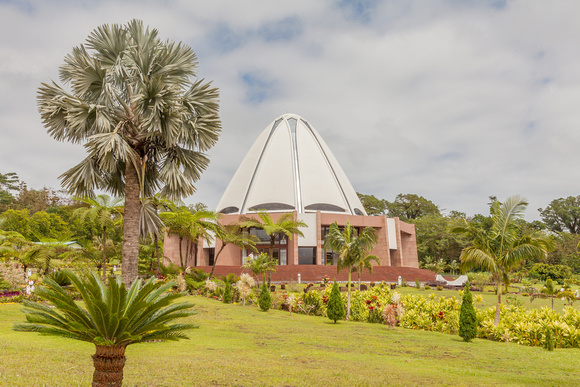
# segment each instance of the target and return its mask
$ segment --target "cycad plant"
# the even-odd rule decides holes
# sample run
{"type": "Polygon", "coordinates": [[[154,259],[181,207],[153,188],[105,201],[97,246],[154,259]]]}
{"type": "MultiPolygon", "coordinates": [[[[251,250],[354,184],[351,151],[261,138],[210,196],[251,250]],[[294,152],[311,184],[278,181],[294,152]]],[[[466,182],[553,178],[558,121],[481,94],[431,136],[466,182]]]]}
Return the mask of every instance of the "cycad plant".
{"type": "Polygon", "coordinates": [[[65,271],[64,275],[70,280],[74,289],[81,294],[84,305],[75,302],[69,294],[50,277],[46,277],[43,284],[34,293],[41,298],[48,301],[53,305],[24,301],[27,322],[15,324],[13,329],[17,331],[38,332],[45,335],[59,336],[94,343],[96,347],[96,353],[92,356],[94,364],[93,386],[120,386],[122,382],[126,347],[131,344],[156,340],[175,340],[188,338],[182,331],[196,327],[196,325],[180,323],[170,324],[173,320],[195,314],[191,303],[172,303],[181,294],[165,292],[175,284],[171,282],[163,284],[152,278],[142,285],[141,279],[136,280],[127,291],[120,277],[110,278],[107,284],[103,283],[97,274],[93,273],[86,278],[80,278],[71,271],[65,271]]]}

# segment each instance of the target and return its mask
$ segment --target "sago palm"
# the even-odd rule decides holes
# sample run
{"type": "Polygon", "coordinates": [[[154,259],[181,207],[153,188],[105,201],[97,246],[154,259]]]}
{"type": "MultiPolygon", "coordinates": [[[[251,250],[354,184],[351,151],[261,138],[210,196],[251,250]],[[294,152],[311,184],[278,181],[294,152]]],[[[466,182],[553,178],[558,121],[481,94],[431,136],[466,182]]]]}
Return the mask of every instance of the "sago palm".
{"type": "Polygon", "coordinates": [[[342,231],[335,221],[330,227],[324,243],[325,250],[329,250],[337,252],[339,256],[337,266],[337,272],[340,273],[343,269],[347,269],[348,274],[347,305],[347,311],[346,318],[348,319],[350,315],[351,297],[351,275],[353,267],[360,264],[374,247],[377,241],[377,235],[376,230],[371,227],[365,227],[362,232],[358,232],[357,228],[353,226],[347,221],[342,231]]]}
{"type": "Polygon", "coordinates": [[[145,27],[141,21],[134,20],[124,25],[102,25],[88,36],[85,44],[74,48],[60,68],[60,80],[69,86],[70,91],[55,83],[43,83],[38,92],[38,103],[42,121],[49,134],[57,140],[84,144],[88,154],[86,158],[61,176],[63,186],[72,194],[83,197],[94,195],[95,190],[102,190],[125,198],[122,274],[125,284],[130,284],[138,275],[138,257],[140,197],[149,197],[158,191],[172,200],[195,193],[194,185],[209,162],[205,154],[217,141],[221,128],[218,112],[218,90],[202,80],[197,80],[197,58],[192,49],[183,44],[161,39],[157,30],[145,27]]]}
{"type": "Polygon", "coordinates": [[[465,234],[471,241],[472,245],[463,249],[460,257],[462,270],[479,269],[492,273],[497,282],[497,293],[498,297],[494,324],[499,325],[501,305],[502,287],[510,285],[509,275],[512,270],[526,260],[532,259],[536,260],[545,259],[547,252],[551,250],[553,245],[551,239],[544,234],[538,233],[523,235],[518,220],[523,218],[528,202],[522,197],[517,195],[509,198],[502,204],[496,201],[491,204],[491,228],[487,228],[482,225],[468,222],[464,219],[458,220],[451,226],[450,231],[465,234]]]}
{"type": "Polygon", "coordinates": [[[36,332],[43,334],[75,339],[95,344],[96,352],[93,356],[94,371],[93,376],[93,386],[121,386],[125,361],[125,350],[128,345],[155,340],[175,340],[188,338],[182,331],[196,327],[196,325],[180,323],[169,324],[176,319],[196,314],[190,303],[172,303],[180,294],[166,292],[173,286],[173,282],[163,284],[152,278],[143,285],[140,279],[134,281],[131,287],[127,290],[119,277],[111,278],[106,286],[95,273],[85,279],[81,279],[70,271],[65,271],[65,275],[82,298],[83,304],[75,302],[70,295],[50,277],[45,278],[44,284],[35,290],[35,294],[53,305],[24,301],[27,322],[15,324],[13,329],[17,331],[36,332]]]}

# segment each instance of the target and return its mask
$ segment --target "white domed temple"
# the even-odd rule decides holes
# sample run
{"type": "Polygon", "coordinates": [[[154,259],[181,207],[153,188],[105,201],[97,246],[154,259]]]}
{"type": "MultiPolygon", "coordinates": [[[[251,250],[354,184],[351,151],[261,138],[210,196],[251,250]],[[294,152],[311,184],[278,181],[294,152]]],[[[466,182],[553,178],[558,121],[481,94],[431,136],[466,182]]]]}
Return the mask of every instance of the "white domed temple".
{"type": "MultiPolygon", "coordinates": [[[[308,121],[295,114],[284,114],[270,123],[258,137],[244,158],[219,201],[217,211],[222,214],[220,219],[225,224],[238,222],[241,215],[255,217],[256,211],[267,211],[275,217],[283,213],[293,213],[294,218],[306,223],[309,227],[301,229],[305,237],[295,236],[289,240],[284,237],[278,240],[273,254],[280,266],[336,265],[337,255],[322,248],[329,226],[336,221],[339,226],[349,223],[361,229],[368,226],[377,229],[378,241],[372,253],[378,256],[382,266],[418,268],[418,261],[414,225],[384,216],[368,216],[348,178],[329,148],[320,135],[308,121]]],[[[227,245],[221,254],[216,266],[240,266],[245,262],[248,252],[235,246],[227,245]]],[[[197,256],[187,262],[187,266],[212,266],[215,253],[221,246],[220,239],[197,250],[197,256]]],[[[164,255],[175,263],[179,262],[178,243],[176,238],[168,236],[164,248],[164,255]]],[[[250,229],[260,240],[258,249],[267,253],[270,239],[261,229],[250,229]]]]}

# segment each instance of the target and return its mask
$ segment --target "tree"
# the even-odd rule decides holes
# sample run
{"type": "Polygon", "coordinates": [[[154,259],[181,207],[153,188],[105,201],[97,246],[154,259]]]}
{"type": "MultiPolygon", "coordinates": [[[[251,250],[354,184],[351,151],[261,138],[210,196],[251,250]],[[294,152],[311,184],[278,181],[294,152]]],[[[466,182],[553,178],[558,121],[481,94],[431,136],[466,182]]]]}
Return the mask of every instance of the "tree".
{"type": "Polygon", "coordinates": [[[445,263],[450,263],[453,259],[458,260],[463,248],[467,246],[467,240],[459,234],[449,233],[448,229],[453,220],[462,217],[452,216],[444,216],[437,214],[427,214],[411,221],[415,225],[418,257],[420,263],[425,263],[427,257],[431,257],[436,260],[443,259],[445,263]]]}
{"type": "Polygon", "coordinates": [[[555,199],[545,209],[539,208],[538,210],[543,221],[551,231],[559,232],[566,231],[575,234],[580,234],[580,196],[575,197],[569,196],[570,197],[555,199]]]}
{"type": "Polygon", "coordinates": [[[218,115],[218,90],[202,80],[194,80],[197,73],[197,59],[192,49],[184,44],[160,39],[158,31],[144,26],[143,21],[133,20],[125,25],[101,25],[89,35],[85,44],[74,48],[60,68],[60,80],[71,87],[69,92],[56,83],[43,83],[38,92],[38,102],[41,118],[49,134],[57,140],[64,140],[84,144],[88,154],[84,160],[61,175],[62,185],[72,194],[82,197],[93,197],[95,190],[102,190],[125,198],[122,275],[126,286],[134,281],[138,273],[139,214],[141,197],[149,197],[161,187],[161,193],[172,200],[192,194],[195,190],[193,183],[199,179],[209,162],[205,154],[217,141],[221,127],[218,115]]]}
{"type": "Polygon", "coordinates": [[[68,225],[59,215],[42,211],[37,211],[29,219],[30,231],[31,235],[37,240],[44,238],[57,238],[61,235],[66,234],[72,234],[69,229],[68,225]]]}
{"type": "Polygon", "coordinates": [[[159,193],[157,193],[150,197],[141,197],[140,218],[139,224],[140,226],[140,232],[139,232],[141,241],[146,241],[148,236],[152,239],[157,268],[157,272],[160,272],[161,261],[159,245],[159,240],[162,236],[161,231],[165,225],[159,215],[159,209],[163,209],[166,211],[177,211],[177,205],[159,193]]]}
{"type": "Polygon", "coordinates": [[[195,314],[190,303],[172,303],[182,294],[166,292],[174,286],[173,281],[163,284],[152,278],[143,285],[140,279],[135,281],[127,291],[120,277],[110,280],[105,285],[94,272],[86,279],[80,278],[70,271],[65,271],[65,275],[82,298],[83,304],[76,303],[71,296],[51,278],[45,278],[44,285],[37,288],[34,295],[51,303],[54,308],[44,304],[24,301],[27,322],[15,324],[13,329],[17,331],[38,332],[42,334],[70,338],[95,344],[96,352],[93,356],[94,367],[93,386],[121,386],[125,361],[125,350],[128,345],[156,340],[169,340],[188,339],[182,331],[197,327],[193,324],[179,323],[168,325],[175,320],[195,314]]]}
{"type": "Polygon", "coordinates": [[[194,256],[194,262],[193,266],[197,266],[197,250],[198,242],[200,238],[207,241],[212,240],[209,231],[215,232],[217,228],[216,221],[217,214],[212,211],[203,210],[192,213],[184,208],[181,208],[174,212],[163,212],[158,215],[164,220],[166,229],[169,234],[176,234],[179,239],[179,248],[181,269],[185,270],[191,252],[194,256]],[[183,256],[182,249],[183,240],[186,244],[185,261],[183,256]]]}
{"type": "Polygon", "coordinates": [[[275,272],[277,264],[269,255],[265,253],[261,253],[256,256],[250,256],[246,261],[242,267],[248,269],[257,277],[261,274],[263,277],[263,283],[266,283],[265,273],[273,271],[275,272]]]}
{"type": "Polygon", "coordinates": [[[258,238],[250,234],[239,226],[239,224],[224,224],[217,221],[216,238],[221,239],[222,245],[215,256],[209,278],[211,280],[219,257],[221,253],[227,245],[233,245],[243,249],[248,248],[254,252],[258,252],[255,246],[258,238]]]}
{"type": "Polygon", "coordinates": [[[470,291],[470,285],[468,281],[465,285],[462,300],[460,311],[459,325],[459,336],[463,338],[464,341],[468,342],[477,337],[478,331],[478,324],[476,312],[473,303],[472,295],[470,291]]]}
{"type": "Polygon", "coordinates": [[[387,206],[388,202],[386,200],[377,198],[373,195],[368,195],[356,192],[364,208],[368,215],[372,216],[379,215],[385,215],[387,211],[387,206]]]}
{"type": "Polygon", "coordinates": [[[439,208],[431,201],[421,196],[414,194],[398,194],[394,202],[387,202],[388,216],[391,217],[398,217],[403,220],[406,221],[430,214],[435,214],[440,215],[439,208]]]}
{"type": "Polygon", "coordinates": [[[94,198],[84,197],[86,198],[75,198],[75,200],[84,203],[90,207],[80,207],[74,211],[75,216],[77,216],[83,221],[87,218],[97,223],[101,229],[102,253],[102,276],[104,280],[107,276],[106,272],[107,260],[106,242],[107,240],[107,227],[113,227],[116,221],[123,214],[123,199],[118,197],[111,197],[105,194],[101,194],[94,198]]]}
{"type": "Polygon", "coordinates": [[[262,287],[259,298],[258,303],[261,310],[265,312],[269,310],[271,308],[272,302],[271,294],[270,293],[268,287],[265,282],[262,285],[262,287]]]}
{"type": "MultiPolygon", "coordinates": [[[[269,255],[273,260],[273,252],[276,238],[284,235],[290,239],[296,234],[300,236],[305,236],[300,229],[300,227],[308,227],[307,224],[299,220],[294,220],[294,216],[293,213],[285,213],[283,214],[275,220],[270,213],[260,210],[257,213],[259,220],[245,216],[241,217],[241,222],[240,227],[245,228],[249,228],[253,227],[261,229],[270,237],[269,255]]],[[[268,286],[270,286],[270,273],[268,276],[268,286]]]]}
{"type": "Polygon", "coordinates": [[[380,266],[380,262],[379,258],[375,255],[359,255],[356,259],[352,267],[352,272],[357,272],[358,276],[358,290],[361,291],[361,275],[366,268],[371,275],[373,272],[373,267],[372,263],[373,261],[380,266]]]}
{"type": "Polygon", "coordinates": [[[378,237],[376,231],[371,227],[367,227],[359,234],[358,230],[347,221],[342,231],[336,222],[331,225],[324,244],[324,249],[334,251],[339,254],[337,268],[338,274],[343,269],[347,269],[348,275],[348,289],[346,319],[350,317],[351,286],[351,276],[352,268],[367,256],[369,252],[373,249],[378,237]]]}
{"type": "Polygon", "coordinates": [[[6,206],[11,204],[15,199],[13,195],[10,191],[17,191],[18,187],[19,179],[17,174],[13,172],[9,172],[4,174],[0,173],[0,212],[2,212],[2,207],[6,206]]]}
{"type": "Polygon", "coordinates": [[[337,282],[334,280],[333,286],[328,300],[327,309],[327,314],[328,318],[332,320],[336,323],[338,319],[339,320],[345,317],[345,308],[337,282]]]}
{"type": "Polygon", "coordinates": [[[461,254],[462,270],[477,269],[491,272],[497,282],[497,289],[498,301],[496,306],[495,325],[499,325],[501,303],[502,285],[507,287],[509,283],[509,275],[512,269],[529,259],[538,259],[545,258],[552,245],[550,238],[543,234],[538,232],[522,235],[517,219],[522,219],[528,203],[524,198],[516,195],[508,198],[503,204],[495,200],[491,206],[491,227],[488,229],[462,219],[458,220],[449,231],[467,235],[473,245],[464,248],[461,254]]]}

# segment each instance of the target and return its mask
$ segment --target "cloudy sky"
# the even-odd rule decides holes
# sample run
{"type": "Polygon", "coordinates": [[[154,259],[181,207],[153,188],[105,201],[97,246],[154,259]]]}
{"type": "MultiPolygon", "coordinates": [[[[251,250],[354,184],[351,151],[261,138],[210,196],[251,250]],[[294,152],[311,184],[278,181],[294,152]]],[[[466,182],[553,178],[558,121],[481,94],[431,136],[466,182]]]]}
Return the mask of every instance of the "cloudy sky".
{"type": "Polygon", "coordinates": [[[271,121],[283,113],[297,113],[309,121],[327,142],[357,191],[393,201],[397,193],[416,193],[431,200],[445,210],[459,210],[468,214],[487,213],[488,196],[496,195],[500,200],[517,193],[530,199],[527,219],[538,219],[537,208],[547,206],[552,199],[579,194],[580,136],[580,1],[421,0],[239,1],[149,0],[145,1],[67,0],[0,0],[0,173],[15,172],[32,188],[59,187],[58,176],[85,156],[82,146],[56,142],[45,133],[35,104],[39,83],[57,79],[62,59],[100,24],[125,23],[134,17],[159,30],[162,38],[185,42],[197,52],[200,63],[200,76],[212,81],[220,89],[223,132],[219,142],[210,153],[211,165],[197,184],[198,192],[185,202],[203,202],[213,209],[250,145],[271,121]]]}

